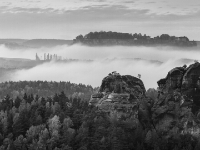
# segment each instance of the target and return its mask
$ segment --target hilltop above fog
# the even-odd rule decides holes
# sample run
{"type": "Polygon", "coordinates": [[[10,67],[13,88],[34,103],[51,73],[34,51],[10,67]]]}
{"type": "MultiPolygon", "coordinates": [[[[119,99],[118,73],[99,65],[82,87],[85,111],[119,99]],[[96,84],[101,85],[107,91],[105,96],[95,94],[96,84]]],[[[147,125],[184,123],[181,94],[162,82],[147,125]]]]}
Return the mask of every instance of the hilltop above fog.
{"type": "Polygon", "coordinates": [[[129,33],[125,33],[113,32],[109,31],[109,32],[102,31],[100,32],[91,32],[85,35],[86,36],[81,35],[77,36],[76,39],[73,40],[75,44],[76,43],[80,43],[85,45],[94,46],[109,46],[116,45],[135,46],[168,46],[187,47],[196,47],[197,45],[198,44],[194,41],[190,41],[187,37],[183,36],[181,37],[171,36],[167,34],[163,34],[159,36],[155,37],[151,37],[146,35],[147,34],[142,35],[141,33],[137,34],[138,33],[133,34],[129,33]]]}

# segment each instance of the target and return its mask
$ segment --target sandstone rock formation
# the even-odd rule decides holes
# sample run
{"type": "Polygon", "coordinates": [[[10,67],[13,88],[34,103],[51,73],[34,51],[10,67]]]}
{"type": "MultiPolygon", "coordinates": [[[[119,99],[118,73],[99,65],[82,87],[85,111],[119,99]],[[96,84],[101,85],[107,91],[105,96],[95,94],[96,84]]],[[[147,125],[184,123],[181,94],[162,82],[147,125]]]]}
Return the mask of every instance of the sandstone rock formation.
{"type": "Polygon", "coordinates": [[[183,94],[192,99],[194,103],[193,112],[199,111],[198,110],[200,106],[200,63],[197,62],[193,64],[188,67],[186,72],[183,77],[182,81],[182,85],[181,90],[183,94]],[[194,108],[195,107],[198,107],[198,109],[194,108]]]}
{"type": "Polygon", "coordinates": [[[162,79],[157,82],[159,87],[158,90],[159,94],[157,100],[151,110],[152,112],[152,118],[155,125],[157,131],[169,138],[171,136],[175,136],[176,133],[181,133],[183,134],[188,133],[196,136],[200,134],[200,128],[198,125],[199,119],[198,121],[197,115],[199,111],[200,105],[200,63],[196,62],[188,67],[185,66],[181,67],[177,67],[168,72],[167,76],[163,79],[162,79]]]}
{"type": "Polygon", "coordinates": [[[139,98],[144,97],[146,91],[143,83],[141,80],[135,77],[128,75],[121,76],[119,73],[113,72],[103,79],[98,93],[92,95],[90,102],[92,104],[96,105],[100,100],[100,98],[102,102],[102,99],[109,99],[115,101],[121,102],[122,100],[125,104],[125,101],[129,103],[132,103],[139,99],[139,98]]]}
{"type": "Polygon", "coordinates": [[[122,76],[115,72],[112,72],[112,74],[110,74],[106,77],[103,79],[102,84],[100,87],[100,92],[104,92],[109,93],[109,92],[120,93],[128,93],[132,95],[130,96],[138,97],[140,95],[144,95],[145,91],[146,92],[143,82],[139,79],[135,77],[128,75],[126,75],[122,76]]]}
{"type": "Polygon", "coordinates": [[[121,75],[115,72],[113,72],[103,79],[103,80],[98,93],[91,96],[90,104],[96,106],[99,111],[103,111],[109,114],[116,114],[118,118],[127,118],[133,121],[135,126],[141,126],[146,132],[147,136],[154,134],[158,137],[164,138],[167,140],[172,139],[176,139],[177,136],[189,134],[191,136],[200,138],[200,63],[196,62],[188,67],[185,65],[182,67],[177,67],[168,72],[167,76],[157,82],[159,86],[157,90],[153,89],[150,89],[146,92],[143,82],[138,78],[128,75],[121,75]]]}
{"type": "Polygon", "coordinates": [[[145,128],[146,127],[150,128],[151,126],[151,119],[150,112],[152,103],[151,98],[147,98],[145,95],[146,91],[143,82],[138,78],[128,75],[120,75],[119,73],[113,72],[103,79],[98,93],[92,95],[90,100],[90,104],[95,106],[101,111],[108,112],[106,113],[112,114],[116,114],[120,119],[123,115],[123,117],[131,119],[135,121],[136,123],[141,125],[145,128]]]}

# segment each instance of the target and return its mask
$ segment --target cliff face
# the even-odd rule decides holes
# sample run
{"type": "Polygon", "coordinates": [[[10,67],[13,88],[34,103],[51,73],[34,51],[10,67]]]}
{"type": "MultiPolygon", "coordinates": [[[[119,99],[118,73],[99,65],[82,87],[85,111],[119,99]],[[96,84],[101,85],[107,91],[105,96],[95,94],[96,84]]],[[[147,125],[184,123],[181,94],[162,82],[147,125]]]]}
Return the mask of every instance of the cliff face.
{"type": "Polygon", "coordinates": [[[200,130],[198,125],[199,121],[198,116],[200,105],[200,67],[200,63],[196,62],[188,67],[184,66],[175,68],[168,72],[168,74],[165,78],[158,81],[158,89],[159,93],[158,98],[151,110],[152,112],[152,118],[155,125],[156,129],[164,135],[168,137],[171,135],[175,136],[175,133],[181,133],[183,134],[188,133],[194,136],[199,136],[200,130]]]}
{"type": "MultiPolygon", "coordinates": [[[[191,100],[192,102],[193,100],[193,107],[200,107],[200,67],[200,63],[196,62],[188,67],[185,66],[181,67],[177,67],[168,72],[168,76],[167,74],[166,78],[162,79],[157,82],[159,87],[159,91],[161,95],[164,94],[171,94],[175,92],[177,92],[181,94],[181,96],[191,100]]],[[[193,112],[195,112],[198,110],[194,109],[193,112]]]]}
{"type": "Polygon", "coordinates": [[[182,85],[181,89],[184,94],[192,97],[195,102],[200,106],[200,103],[196,100],[199,99],[200,99],[200,92],[199,94],[200,90],[200,65],[197,61],[197,63],[191,65],[187,68],[186,72],[183,77],[182,81],[182,85]]]}
{"type": "Polygon", "coordinates": [[[157,82],[160,88],[160,90],[161,88],[163,92],[170,92],[178,88],[181,88],[182,80],[183,76],[185,72],[185,68],[183,67],[177,67],[168,72],[167,76],[165,77],[167,78],[162,79],[157,82]]]}

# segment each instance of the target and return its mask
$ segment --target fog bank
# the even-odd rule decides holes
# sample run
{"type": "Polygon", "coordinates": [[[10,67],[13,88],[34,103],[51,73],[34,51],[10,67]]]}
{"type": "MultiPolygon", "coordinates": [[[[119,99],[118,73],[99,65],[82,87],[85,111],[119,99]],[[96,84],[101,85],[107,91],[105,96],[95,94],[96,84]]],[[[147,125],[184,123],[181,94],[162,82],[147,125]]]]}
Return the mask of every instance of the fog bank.
{"type": "Polygon", "coordinates": [[[82,61],[70,62],[56,62],[54,61],[41,64],[29,69],[21,69],[14,72],[12,77],[7,79],[15,81],[24,80],[36,80],[59,81],[68,81],[72,82],[77,83],[89,84],[93,86],[100,86],[102,80],[109,72],[116,71],[122,75],[131,75],[136,76],[141,73],[141,78],[144,83],[146,88],[154,87],[155,89],[157,86],[157,81],[161,78],[165,77],[168,71],[177,66],[182,66],[193,62],[193,60],[199,60],[200,52],[197,50],[190,50],[184,49],[184,50],[171,47],[130,47],[126,46],[106,47],[89,47],[80,45],[66,46],[60,46],[49,49],[45,48],[36,49],[20,50],[11,50],[1,45],[0,48],[1,52],[0,57],[19,58],[23,58],[34,59],[37,52],[39,56],[43,56],[44,53],[56,54],[64,58],[68,58],[82,60],[93,60],[89,62],[82,61]],[[133,59],[135,58],[142,58],[140,59],[133,59]]]}

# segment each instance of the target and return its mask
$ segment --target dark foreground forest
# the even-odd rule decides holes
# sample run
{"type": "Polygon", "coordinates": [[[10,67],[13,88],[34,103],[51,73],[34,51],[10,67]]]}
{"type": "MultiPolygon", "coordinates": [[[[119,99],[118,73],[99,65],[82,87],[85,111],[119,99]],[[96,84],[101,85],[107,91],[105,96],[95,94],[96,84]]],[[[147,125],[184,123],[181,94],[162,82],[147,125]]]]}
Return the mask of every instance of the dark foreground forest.
{"type": "Polygon", "coordinates": [[[166,141],[165,138],[159,137],[153,132],[149,132],[141,126],[135,127],[134,122],[122,118],[119,120],[114,116],[106,114],[107,113],[97,111],[96,108],[89,106],[87,102],[76,98],[69,100],[63,92],[59,93],[61,94],[56,95],[51,99],[40,98],[38,97],[32,98],[28,96],[21,99],[16,99],[14,103],[8,96],[1,102],[0,107],[1,111],[0,116],[0,140],[1,150],[37,150],[50,150],[52,149],[57,150],[61,149],[62,150],[94,150],[92,149],[101,150],[143,150],[148,149],[166,150],[171,148],[175,145],[178,145],[174,149],[184,148],[190,150],[194,147],[199,148],[199,144],[197,140],[189,135],[178,135],[176,141],[172,140],[166,141]]]}

